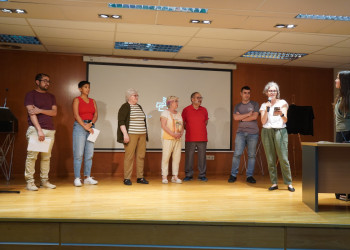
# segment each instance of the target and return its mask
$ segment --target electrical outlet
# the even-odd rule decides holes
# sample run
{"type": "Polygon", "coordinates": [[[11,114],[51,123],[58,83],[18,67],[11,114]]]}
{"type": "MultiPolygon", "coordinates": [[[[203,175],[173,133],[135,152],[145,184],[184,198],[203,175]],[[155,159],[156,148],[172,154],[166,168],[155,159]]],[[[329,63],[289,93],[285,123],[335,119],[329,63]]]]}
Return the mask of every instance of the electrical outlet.
{"type": "Polygon", "coordinates": [[[214,160],[215,158],[215,156],[213,155],[206,155],[206,160],[214,160]]]}

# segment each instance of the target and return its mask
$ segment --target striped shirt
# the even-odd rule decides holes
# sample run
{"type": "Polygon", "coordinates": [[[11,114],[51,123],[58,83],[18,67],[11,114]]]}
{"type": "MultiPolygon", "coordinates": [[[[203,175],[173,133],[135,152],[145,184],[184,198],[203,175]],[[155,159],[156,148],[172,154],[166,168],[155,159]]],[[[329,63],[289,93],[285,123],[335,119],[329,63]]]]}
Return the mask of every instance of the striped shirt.
{"type": "Polygon", "coordinates": [[[133,134],[146,134],[145,115],[144,113],[138,105],[130,105],[131,109],[130,118],[129,128],[128,133],[133,134]]]}

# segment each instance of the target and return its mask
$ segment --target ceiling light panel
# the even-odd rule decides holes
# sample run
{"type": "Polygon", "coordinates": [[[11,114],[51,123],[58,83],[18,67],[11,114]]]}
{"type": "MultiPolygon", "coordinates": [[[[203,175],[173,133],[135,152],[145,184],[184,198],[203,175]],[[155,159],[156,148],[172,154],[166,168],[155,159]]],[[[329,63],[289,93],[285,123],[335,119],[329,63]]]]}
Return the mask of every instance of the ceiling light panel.
{"type": "Polygon", "coordinates": [[[0,34],[0,42],[10,43],[27,44],[39,45],[41,44],[39,40],[35,37],[31,36],[10,35],[6,34],[0,34]]]}
{"type": "Polygon", "coordinates": [[[161,11],[178,12],[197,13],[202,13],[206,14],[208,11],[208,9],[203,8],[183,7],[160,6],[148,5],[125,4],[124,4],[110,3],[109,2],[108,7],[113,8],[135,9],[140,10],[146,10],[161,11]]]}
{"type": "Polygon", "coordinates": [[[135,50],[148,51],[167,52],[171,52],[175,53],[179,51],[184,46],[172,45],[150,44],[142,43],[122,42],[115,42],[115,49],[126,50],[135,50]]]}
{"type": "Polygon", "coordinates": [[[307,55],[309,54],[304,53],[295,53],[283,52],[263,51],[249,51],[244,54],[240,57],[253,58],[270,59],[289,60],[295,60],[307,55]]]}
{"type": "Polygon", "coordinates": [[[350,21],[350,16],[339,16],[327,15],[323,15],[305,14],[299,14],[294,18],[301,19],[308,19],[323,20],[327,20],[344,21],[350,21]]]}

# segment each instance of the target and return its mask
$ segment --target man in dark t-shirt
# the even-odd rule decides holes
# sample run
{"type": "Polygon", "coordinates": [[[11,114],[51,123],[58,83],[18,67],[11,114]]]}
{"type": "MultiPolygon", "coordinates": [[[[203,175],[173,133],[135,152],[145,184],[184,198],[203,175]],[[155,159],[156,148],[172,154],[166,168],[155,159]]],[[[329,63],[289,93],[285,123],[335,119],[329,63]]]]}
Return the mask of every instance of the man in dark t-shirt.
{"type": "Polygon", "coordinates": [[[255,164],[256,152],[256,148],[259,136],[259,129],[257,124],[257,120],[259,113],[259,104],[256,102],[250,100],[250,86],[245,86],[241,88],[240,96],[241,94],[242,101],[235,106],[233,116],[234,120],[239,121],[239,125],[236,134],[234,154],[233,156],[231,174],[228,181],[231,183],[236,181],[241,156],[244,151],[245,147],[247,147],[248,157],[248,166],[246,170],[246,181],[249,183],[257,183],[253,176],[255,164]]]}
{"type": "MultiPolygon", "coordinates": [[[[41,152],[40,174],[41,182],[40,187],[53,189],[57,187],[50,183],[48,177],[50,166],[51,151],[54,143],[55,134],[55,130],[52,118],[57,115],[57,109],[55,96],[47,92],[51,83],[48,75],[41,73],[35,76],[36,89],[35,89],[26,94],[24,104],[27,110],[28,116],[28,124],[29,126],[26,135],[28,141],[37,141],[48,144],[48,152],[41,152]]],[[[27,189],[31,191],[37,191],[38,189],[34,182],[35,164],[39,152],[35,151],[27,151],[27,156],[25,164],[25,179],[27,183],[27,189]]]]}

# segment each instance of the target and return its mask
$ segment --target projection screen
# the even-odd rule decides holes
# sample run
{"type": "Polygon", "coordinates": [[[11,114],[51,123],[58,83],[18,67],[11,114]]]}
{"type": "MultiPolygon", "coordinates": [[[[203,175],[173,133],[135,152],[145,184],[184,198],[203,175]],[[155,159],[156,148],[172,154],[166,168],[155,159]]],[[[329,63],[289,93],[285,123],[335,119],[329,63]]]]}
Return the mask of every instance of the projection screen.
{"type": "MultiPolygon", "coordinates": [[[[208,151],[226,151],[231,150],[231,126],[232,122],[231,101],[232,70],[224,69],[212,69],[135,65],[92,63],[88,63],[88,79],[91,83],[91,89],[89,97],[95,99],[98,107],[98,120],[95,127],[101,131],[95,145],[95,151],[118,151],[124,149],[123,145],[115,140],[117,137],[118,111],[120,107],[125,101],[125,93],[127,89],[132,88],[137,89],[139,96],[139,103],[142,107],[147,117],[147,124],[149,136],[149,140],[147,144],[147,150],[161,150],[162,146],[161,141],[160,113],[166,108],[165,100],[167,96],[174,95],[179,97],[179,106],[178,111],[181,112],[187,106],[191,104],[190,95],[194,92],[199,91],[203,97],[202,106],[208,109],[209,119],[207,127],[208,133],[208,151]]],[[[185,135],[182,139],[183,149],[185,142],[185,135]]]]}

